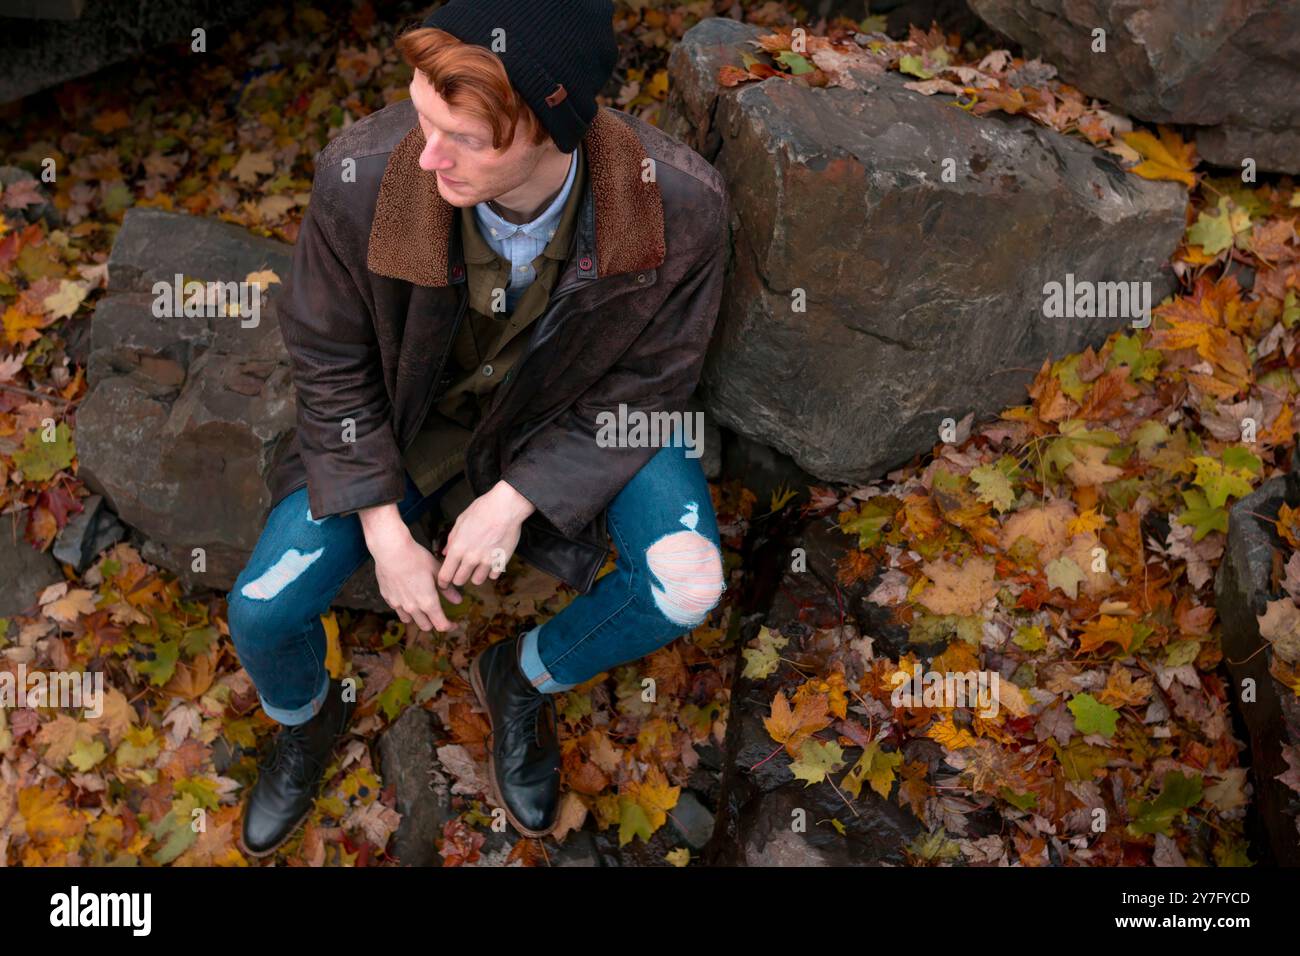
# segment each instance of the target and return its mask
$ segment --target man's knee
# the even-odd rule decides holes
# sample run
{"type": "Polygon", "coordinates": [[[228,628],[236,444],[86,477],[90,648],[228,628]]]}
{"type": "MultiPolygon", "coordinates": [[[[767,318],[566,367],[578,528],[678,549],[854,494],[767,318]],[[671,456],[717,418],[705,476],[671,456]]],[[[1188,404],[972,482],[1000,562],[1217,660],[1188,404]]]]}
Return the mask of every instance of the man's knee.
{"type": "Polygon", "coordinates": [[[667,535],[655,542],[647,551],[648,566],[662,586],[650,586],[657,607],[664,616],[681,627],[694,627],[699,625],[719,602],[724,586],[722,562],[717,546],[709,539],[695,531],[689,530],[667,535]]]}
{"type": "Polygon", "coordinates": [[[232,636],[253,634],[288,626],[290,622],[287,618],[296,612],[290,605],[301,602],[288,600],[293,594],[291,587],[324,552],[324,547],[306,552],[289,547],[272,563],[258,573],[251,573],[247,567],[242,571],[228,597],[227,620],[232,636]]]}

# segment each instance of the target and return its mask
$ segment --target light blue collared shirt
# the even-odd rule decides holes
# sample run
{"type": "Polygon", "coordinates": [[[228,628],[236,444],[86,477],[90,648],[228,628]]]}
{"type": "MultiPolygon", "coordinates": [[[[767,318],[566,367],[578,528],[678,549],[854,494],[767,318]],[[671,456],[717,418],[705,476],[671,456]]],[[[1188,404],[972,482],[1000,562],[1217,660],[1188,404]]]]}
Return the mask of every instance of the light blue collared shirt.
{"type": "Polygon", "coordinates": [[[491,209],[486,201],[476,204],[475,212],[481,235],[491,248],[510,263],[510,280],[506,289],[507,308],[512,311],[520,296],[537,276],[532,261],[542,254],[557,229],[563,209],[576,177],[578,163],[576,149],[571,155],[569,170],[563,187],[547,208],[529,223],[519,224],[508,222],[491,209]]]}

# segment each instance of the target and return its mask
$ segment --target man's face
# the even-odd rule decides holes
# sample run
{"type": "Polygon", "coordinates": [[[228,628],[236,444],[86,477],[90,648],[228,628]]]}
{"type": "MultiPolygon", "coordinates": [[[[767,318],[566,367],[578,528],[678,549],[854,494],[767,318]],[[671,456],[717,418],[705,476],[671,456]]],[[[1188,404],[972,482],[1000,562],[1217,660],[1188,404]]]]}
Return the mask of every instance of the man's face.
{"type": "Polygon", "coordinates": [[[506,151],[493,149],[490,129],[487,123],[463,114],[454,113],[421,71],[415,70],[409,90],[426,140],[418,162],[422,169],[436,172],[439,194],[452,206],[465,207],[502,196],[529,180],[548,147],[554,148],[550,141],[539,147],[527,142],[522,123],[517,128],[513,143],[506,151]]]}

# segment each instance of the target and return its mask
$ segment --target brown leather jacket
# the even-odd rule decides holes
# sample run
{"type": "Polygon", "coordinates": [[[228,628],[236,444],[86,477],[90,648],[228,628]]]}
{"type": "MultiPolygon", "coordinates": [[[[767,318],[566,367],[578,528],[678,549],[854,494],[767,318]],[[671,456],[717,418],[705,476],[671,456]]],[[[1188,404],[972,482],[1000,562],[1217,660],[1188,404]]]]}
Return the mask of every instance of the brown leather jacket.
{"type": "MultiPolygon", "coordinates": [[[[652,447],[600,447],[595,440],[601,410],[682,411],[698,382],[719,307],[729,244],[729,205],[722,176],[694,150],[629,114],[602,106],[585,137],[590,172],[574,246],[543,315],[535,321],[527,350],[494,395],[466,450],[466,475],[476,496],[503,478],[537,507],[521,528],[518,556],[585,593],[607,557],[606,510],[610,501],[659,449],[652,447]]],[[[363,118],[339,134],[317,156],[314,184],[278,309],[279,326],[292,363],[298,424],[274,453],[266,477],[273,505],[306,483],[313,518],[341,515],[404,498],[403,455],[435,399],[450,383],[447,357],[468,301],[457,211],[438,194],[434,175],[417,166],[425,138],[408,99],[363,118]]]]}

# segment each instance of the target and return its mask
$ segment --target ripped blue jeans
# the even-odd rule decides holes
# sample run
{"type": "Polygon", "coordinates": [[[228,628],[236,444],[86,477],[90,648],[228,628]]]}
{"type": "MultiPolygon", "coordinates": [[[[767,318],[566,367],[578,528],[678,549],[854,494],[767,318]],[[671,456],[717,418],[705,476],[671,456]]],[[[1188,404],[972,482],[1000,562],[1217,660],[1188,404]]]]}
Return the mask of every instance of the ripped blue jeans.
{"type": "MultiPolygon", "coordinates": [[[[708,486],[698,460],[676,435],[674,445],[665,446],[633,476],[610,504],[607,525],[618,553],[615,566],[553,617],[524,633],[520,653],[521,668],[536,688],[547,693],[564,691],[613,667],[645,656],[702,623],[725,589],[718,531],[708,486]]],[[[311,518],[305,486],[284,497],[271,512],[248,563],[240,573],[228,598],[228,624],[237,655],[252,679],[265,713],[282,724],[304,723],[318,711],[329,688],[325,665],[326,639],[321,618],[342,586],[369,557],[358,515],[311,518]]],[[[424,497],[408,473],[406,494],[397,509],[408,526],[440,498],[452,482],[424,497]]]]}

